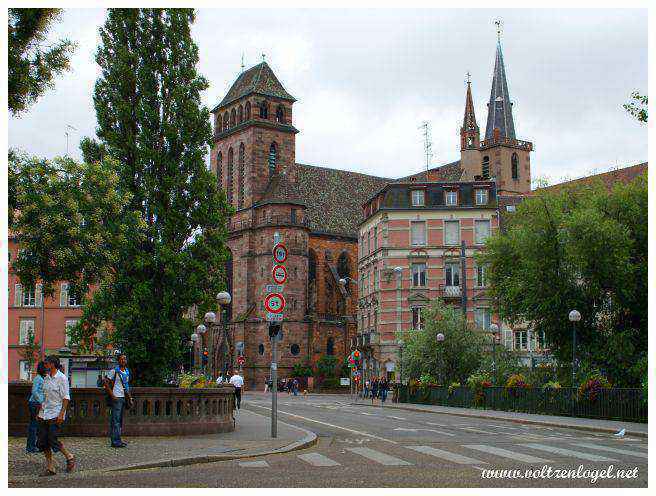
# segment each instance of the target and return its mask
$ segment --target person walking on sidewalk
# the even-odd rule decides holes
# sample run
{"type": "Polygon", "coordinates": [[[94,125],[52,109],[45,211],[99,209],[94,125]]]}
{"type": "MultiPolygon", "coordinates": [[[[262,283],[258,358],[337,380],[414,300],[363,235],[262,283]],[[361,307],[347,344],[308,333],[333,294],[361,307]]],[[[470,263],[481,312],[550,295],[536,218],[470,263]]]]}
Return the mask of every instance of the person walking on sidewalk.
{"type": "Polygon", "coordinates": [[[299,382],[297,378],[294,378],[292,382],[292,387],[293,395],[296,396],[298,395],[299,389],[299,382]]]}
{"type": "Polygon", "coordinates": [[[370,385],[370,381],[368,380],[366,380],[364,384],[363,393],[363,397],[364,399],[368,398],[370,385]]]}
{"type": "Polygon", "coordinates": [[[110,427],[109,431],[110,435],[111,447],[118,448],[126,447],[127,443],[123,442],[121,437],[124,413],[125,407],[131,408],[132,404],[132,400],[129,383],[130,377],[130,372],[127,366],[127,358],[125,354],[120,354],[118,358],[118,364],[113,372],[113,378],[105,380],[105,388],[111,399],[111,406],[110,427]]]}
{"type": "Polygon", "coordinates": [[[43,361],[47,372],[44,378],[43,387],[44,399],[38,413],[38,433],[37,446],[44,454],[46,462],[46,472],[42,475],[47,476],[56,475],[52,453],[60,452],[66,457],[66,472],[72,472],[75,466],[75,458],[64,446],[58,438],[62,425],[65,420],[66,410],[70,400],[70,391],[67,377],[59,370],[60,364],[59,358],[55,356],[49,356],[43,361]]]}
{"type": "Polygon", "coordinates": [[[378,379],[374,378],[371,384],[371,396],[372,404],[373,404],[378,392],[378,379]]]}
{"type": "Polygon", "coordinates": [[[235,370],[229,382],[235,387],[235,400],[236,406],[238,410],[240,409],[242,394],[242,389],[244,382],[243,377],[239,374],[237,370],[235,370]]]}
{"type": "Polygon", "coordinates": [[[379,395],[381,399],[381,405],[383,405],[387,398],[387,396],[389,388],[389,383],[385,376],[381,376],[379,383],[378,390],[379,388],[379,395]]]}
{"type": "Polygon", "coordinates": [[[28,405],[30,416],[30,420],[28,428],[27,445],[25,450],[29,453],[36,453],[39,451],[37,447],[37,441],[38,425],[37,416],[40,408],[44,400],[43,386],[46,373],[46,368],[44,362],[38,362],[36,373],[37,372],[32,385],[31,394],[28,400],[28,405]]]}

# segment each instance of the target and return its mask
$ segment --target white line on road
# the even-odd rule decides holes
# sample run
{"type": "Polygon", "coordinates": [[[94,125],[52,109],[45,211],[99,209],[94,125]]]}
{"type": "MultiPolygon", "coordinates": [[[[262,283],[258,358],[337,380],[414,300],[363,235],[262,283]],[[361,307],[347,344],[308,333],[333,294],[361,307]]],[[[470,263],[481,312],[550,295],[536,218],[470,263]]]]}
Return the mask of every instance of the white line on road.
{"type": "MultiPolygon", "coordinates": [[[[392,444],[398,444],[397,442],[392,440],[381,437],[373,434],[344,427],[313,419],[288,412],[278,410],[278,414],[284,414],[289,416],[316,423],[343,430],[357,434],[388,442],[392,444]]],[[[263,408],[267,410],[271,410],[271,408],[262,406],[261,408],[263,408]]]]}
{"type": "Polygon", "coordinates": [[[470,465],[477,464],[488,464],[485,462],[447,451],[427,446],[419,446],[406,446],[406,448],[428,455],[443,459],[459,464],[466,464],[470,465]]]}
{"type": "Polygon", "coordinates": [[[453,437],[455,434],[450,433],[434,429],[412,428],[396,428],[393,430],[398,431],[402,431],[415,432],[422,431],[433,432],[444,435],[453,437]]]}
{"type": "Polygon", "coordinates": [[[497,432],[492,432],[479,429],[475,428],[467,427],[460,427],[460,429],[472,432],[487,434],[495,435],[499,435],[499,433],[497,432]]]}
{"type": "Polygon", "coordinates": [[[464,445],[464,447],[476,450],[521,462],[528,463],[547,463],[550,461],[544,459],[521,453],[519,453],[487,445],[464,445]]]}
{"type": "Polygon", "coordinates": [[[572,443],[576,446],[605,451],[614,453],[623,454],[644,458],[648,458],[648,454],[634,451],[616,448],[599,445],[594,444],[590,443],[572,443]]]}
{"type": "Polygon", "coordinates": [[[361,415],[372,416],[378,416],[377,414],[373,414],[365,412],[360,412],[361,415]]]}
{"type": "Polygon", "coordinates": [[[426,421],[425,423],[428,425],[436,426],[441,427],[448,427],[447,425],[438,423],[430,422],[426,421]]]}
{"type": "Polygon", "coordinates": [[[400,417],[389,415],[385,416],[388,418],[399,420],[406,420],[408,419],[400,417]]]}
{"type": "Polygon", "coordinates": [[[597,462],[608,462],[613,461],[617,462],[618,460],[582,452],[560,448],[539,444],[521,444],[520,446],[531,448],[565,456],[569,456],[579,458],[590,461],[597,462]]]}
{"type": "Polygon", "coordinates": [[[239,466],[241,467],[248,468],[265,468],[269,467],[269,464],[264,460],[258,460],[254,461],[243,461],[239,462],[239,466]]]}
{"type": "Polygon", "coordinates": [[[339,463],[319,453],[306,453],[297,455],[300,459],[308,463],[313,466],[320,467],[324,467],[339,466],[339,463]]]}
{"type": "Polygon", "coordinates": [[[387,466],[402,466],[413,465],[408,462],[392,456],[369,448],[359,447],[354,448],[347,448],[347,450],[360,455],[373,461],[387,466]]]}

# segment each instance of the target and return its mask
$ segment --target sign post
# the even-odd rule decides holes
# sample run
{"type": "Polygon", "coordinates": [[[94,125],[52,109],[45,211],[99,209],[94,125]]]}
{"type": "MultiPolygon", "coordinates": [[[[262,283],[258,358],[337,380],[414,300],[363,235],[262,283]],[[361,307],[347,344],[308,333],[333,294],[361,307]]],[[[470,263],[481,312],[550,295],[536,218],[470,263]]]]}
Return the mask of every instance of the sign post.
{"type": "Polygon", "coordinates": [[[282,323],[284,316],[283,312],[286,305],[286,302],[283,294],[284,284],[287,278],[287,271],[284,265],[287,259],[287,249],[283,243],[281,235],[275,231],[274,236],[272,254],[274,263],[271,274],[273,283],[266,286],[266,295],[264,299],[264,305],[266,312],[266,319],[269,323],[269,334],[271,341],[271,357],[270,376],[272,384],[271,433],[272,438],[277,438],[277,391],[278,387],[277,374],[277,343],[282,332],[282,323]]]}

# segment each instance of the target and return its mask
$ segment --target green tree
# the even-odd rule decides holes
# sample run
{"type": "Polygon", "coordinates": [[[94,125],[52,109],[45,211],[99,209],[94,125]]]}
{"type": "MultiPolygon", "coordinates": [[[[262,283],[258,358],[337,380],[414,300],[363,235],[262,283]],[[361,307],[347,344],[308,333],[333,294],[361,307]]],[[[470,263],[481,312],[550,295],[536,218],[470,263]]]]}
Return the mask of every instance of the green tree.
{"type": "Polygon", "coordinates": [[[58,20],[62,9],[14,8],[9,8],[8,13],[8,109],[14,116],[25,110],[41,96],[46,89],[53,86],[53,78],[69,69],[69,59],[75,47],[73,43],[68,40],[61,40],[49,46],[44,43],[49,29],[54,21],[58,20]]]}
{"type": "Polygon", "coordinates": [[[19,353],[21,357],[27,364],[30,379],[34,370],[34,366],[38,359],[40,348],[39,344],[35,343],[35,337],[34,332],[31,328],[28,333],[27,339],[27,343],[23,345],[19,353]]]}
{"type": "Polygon", "coordinates": [[[569,310],[578,309],[583,317],[577,325],[577,356],[586,367],[598,368],[617,385],[639,385],[639,378],[633,366],[647,353],[647,184],[645,175],[628,184],[616,184],[610,193],[601,183],[549,191],[542,191],[524,201],[508,219],[507,228],[489,239],[480,260],[489,266],[490,295],[498,301],[503,317],[512,323],[530,322],[535,332],[543,331],[556,357],[565,364],[571,360],[572,326],[568,319],[569,310]]]}
{"type": "Polygon", "coordinates": [[[416,379],[425,374],[439,379],[442,384],[448,384],[454,381],[464,382],[470,374],[474,372],[481,366],[484,355],[489,345],[489,339],[484,333],[468,324],[462,315],[461,310],[444,304],[441,299],[437,299],[431,303],[430,307],[422,311],[422,318],[425,323],[423,330],[410,330],[399,334],[397,338],[404,341],[404,349],[402,358],[404,375],[416,379]],[[443,342],[438,343],[436,337],[440,332],[445,338],[443,342]]]}
{"type": "Polygon", "coordinates": [[[648,99],[647,95],[641,95],[638,91],[634,91],[631,95],[631,101],[623,105],[623,107],[626,111],[640,122],[643,123],[648,123],[648,99]]]}
{"type": "Polygon", "coordinates": [[[87,163],[92,163],[100,161],[104,159],[107,155],[106,147],[102,144],[93,139],[88,137],[84,137],[80,142],[79,147],[83,157],[83,161],[87,163]]]}
{"type": "Polygon", "coordinates": [[[117,160],[120,188],[131,194],[125,210],[138,212],[144,226],[141,238],[135,240],[122,254],[112,283],[99,287],[99,295],[89,307],[89,321],[93,327],[102,319],[110,320],[115,326],[114,338],[121,349],[128,353],[137,382],[153,384],[161,383],[168,370],[180,361],[183,345],[193,326],[183,315],[192,304],[197,304],[201,312],[215,303],[215,294],[224,288],[224,268],[228,255],[224,242],[227,236],[226,220],[231,210],[213,175],[206,169],[205,156],[212,137],[209,110],[201,104],[200,93],[208,87],[207,81],[197,74],[198,50],[191,37],[190,29],[195,13],[189,9],[110,9],[105,24],[100,30],[101,42],[95,57],[102,71],[93,91],[98,124],[97,135],[107,154],[117,160]]]}

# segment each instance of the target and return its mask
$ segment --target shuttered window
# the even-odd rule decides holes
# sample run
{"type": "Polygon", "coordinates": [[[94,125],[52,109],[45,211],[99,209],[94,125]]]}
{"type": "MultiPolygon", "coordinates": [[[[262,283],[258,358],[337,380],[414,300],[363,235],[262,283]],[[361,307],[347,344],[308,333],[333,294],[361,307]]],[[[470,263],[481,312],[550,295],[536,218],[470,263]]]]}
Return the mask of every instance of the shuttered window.
{"type": "Polygon", "coordinates": [[[66,307],[68,303],[68,290],[69,286],[68,283],[61,283],[60,290],[60,307],[66,307]]]}
{"type": "Polygon", "coordinates": [[[475,244],[484,244],[486,239],[490,236],[490,220],[475,220],[475,244]]]}
{"type": "Polygon", "coordinates": [[[444,221],[444,244],[452,246],[460,244],[460,228],[459,221],[444,221]]]}
{"type": "Polygon", "coordinates": [[[422,246],[426,245],[426,225],[425,221],[415,221],[411,223],[411,244],[414,246],[422,246]]]}
{"type": "Polygon", "coordinates": [[[445,286],[460,286],[460,263],[449,263],[445,265],[445,286]]]}
{"type": "Polygon", "coordinates": [[[29,336],[30,332],[34,335],[35,327],[35,321],[32,317],[28,319],[20,319],[19,328],[19,344],[24,345],[28,344],[29,336]]]}

